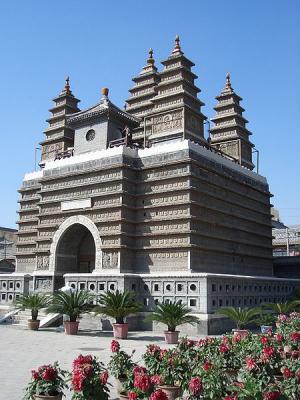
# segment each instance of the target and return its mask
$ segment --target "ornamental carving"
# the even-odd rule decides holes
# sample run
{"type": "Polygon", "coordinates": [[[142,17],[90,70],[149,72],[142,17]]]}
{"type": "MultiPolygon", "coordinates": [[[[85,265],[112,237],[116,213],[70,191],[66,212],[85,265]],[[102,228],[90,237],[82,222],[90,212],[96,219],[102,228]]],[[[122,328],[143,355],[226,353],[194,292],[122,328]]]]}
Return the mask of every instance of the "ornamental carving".
{"type": "Polygon", "coordinates": [[[183,115],[182,111],[176,111],[178,112],[174,112],[156,117],[152,117],[152,133],[157,133],[166,131],[170,131],[174,129],[177,129],[182,127],[183,115]]]}
{"type": "Polygon", "coordinates": [[[49,257],[47,256],[37,256],[36,265],[36,269],[39,270],[48,270],[49,268],[49,257]]]}
{"type": "Polygon", "coordinates": [[[104,252],[102,256],[102,268],[105,269],[113,269],[118,268],[118,252],[104,252]]]}
{"type": "Polygon", "coordinates": [[[42,278],[44,279],[37,278],[35,281],[35,290],[39,291],[40,292],[48,292],[52,290],[52,282],[51,278],[42,278]]]}

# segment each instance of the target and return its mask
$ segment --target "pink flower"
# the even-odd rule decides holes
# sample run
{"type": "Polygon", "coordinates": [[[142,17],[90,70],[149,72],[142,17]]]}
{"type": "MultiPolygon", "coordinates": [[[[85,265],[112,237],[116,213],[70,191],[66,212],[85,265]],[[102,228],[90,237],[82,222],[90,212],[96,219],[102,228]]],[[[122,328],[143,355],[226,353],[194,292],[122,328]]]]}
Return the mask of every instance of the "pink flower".
{"type": "Polygon", "coordinates": [[[162,360],[167,352],[167,350],[166,349],[162,349],[160,352],[160,360],[162,360]]]}
{"type": "Polygon", "coordinates": [[[260,342],[264,345],[268,344],[269,343],[269,339],[267,337],[263,336],[262,336],[260,340],[260,342]]]}
{"type": "Polygon", "coordinates": [[[187,345],[188,347],[192,347],[195,346],[196,342],[196,341],[189,339],[188,338],[187,345]]]}
{"type": "Polygon", "coordinates": [[[300,332],[294,332],[290,334],[290,337],[292,341],[299,342],[300,340],[300,332]]]}
{"type": "Polygon", "coordinates": [[[289,315],[292,320],[295,319],[299,318],[300,314],[297,312],[293,312],[289,314],[289,315]]]}
{"type": "Polygon", "coordinates": [[[157,390],[151,394],[150,399],[151,400],[168,400],[168,396],[160,389],[157,390]]]}
{"type": "Polygon", "coordinates": [[[283,375],[284,378],[288,379],[294,376],[294,373],[286,367],[285,367],[281,369],[281,371],[283,375]]]}
{"type": "Polygon", "coordinates": [[[246,363],[247,369],[251,370],[255,368],[256,365],[254,359],[250,357],[247,357],[246,359],[246,363]]]}
{"type": "Polygon", "coordinates": [[[211,367],[212,369],[213,364],[209,362],[205,362],[202,367],[205,371],[208,371],[211,367]]]}
{"type": "Polygon", "coordinates": [[[189,389],[191,393],[191,394],[196,395],[202,394],[203,388],[202,382],[200,377],[195,377],[191,379],[189,383],[189,389]]]}
{"type": "Polygon", "coordinates": [[[101,384],[104,385],[106,385],[109,375],[108,370],[107,370],[101,374],[100,375],[101,384]]]}
{"type": "Polygon", "coordinates": [[[299,354],[300,354],[299,350],[294,350],[291,352],[291,356],[293,360],[295,360],[299,358],[299,354]]]}
{"type": "Polygon", "coordinates": [[[50,366],[47,366],[42,374],[42,378],[46,381],[54,381],[56,379],[57,375],[57,370],[50,366]]]}
{"type": "Polygon", "coordinates": [[[287,320],[287,316],[284,314],[280,314],[278,317],[278,321],[281,322],[285,322],[287,320]]]}
{"type": "Polygon", "coordinates": [[[274,357],[275,353],[275,351],[273,347],[271,346],[265,346],[263,350],[264,358],[269,358],[274,357]]]}
{"type": "Polygon", "coordinates": [[[133,369],[133,373],[134,375],[139,374],[143,374],[147,373],[147,369],[144,367],[139,366],[135,366],[133,369]]]}
{"type": "Polygon", "coordinates": [[[134,378],[134,387],[141,390],[142,392],[146,392],[151,386],[151,381],[149,375],[143,374],[136,374],[134,378]]]}
{"type": "Polygon", "coordinates": [[[222,353],[227,353],[230,349],[226,344],[222,343],[219,347],[219,351],[222,353]]]}
{"type": "Polygon", "coordinates": [[[157,385],[162,385],[163,383],[163,378],[159,375],[157,374],[150,377],[150,379],[152,384],[157,385]]]}
{"type": "Polygon", "coordinates": [[[84,356],[80,354],[73,362],[73,367],[75,368],[84,364],[92,364],[93,358],[93,356],[92,355],[88,355],[84,356]]]}
{"type": "Polygon", "coordinates": [[[39,379],[39,375],[37,371],[35,370],[33,370],[31,371],[32,377],[34,380],[38,380],[39,379]]]}
{"type": "Polygon", "coordinates": [[[127,395],[129,399],[130,400],[136,400],[138,398],[138,394],[136,392],[132,391],[129,391],[128,390],[127,395]]]}
{"type": "Polygon", "coordinates": [[[239,343],[241,341],[242,337],[240,334],[235,334],[233,337],[232,341],[235,343],[239,343]]]}
{"type": "Polygon", "coordinates": [[[151,344],[149,345],[148,345],[147,349],[147,353],[153,354],[159,351],[160,351],[160,347],[157,345],[151,344]]]}
{"type": "Polygon", "coordinates": [[[280,398],[281,394],[279,391],[274,391],[266,393],[264,395],[264,400],[278,400],[280,398]]]}
{"type": "Polygon", "coordinates": [[[277,334],[274,335],[274,337],[277,342],[281,343],[283,340],[284,339],[282,334],[277,333],[277,334]]]}
{"type": "Polygon", "coordinates": [[[112,340],[111,345],[111,350],[113,353],[118,352],[119,352],[120,348],[120,345],[118,341],[114,340],[112,340]]]}
{"type": "Polygon", "coordinates": [[[238,400],[238,397],[236,396],[227,396],[223,399],[226,400],[238,400]]]}

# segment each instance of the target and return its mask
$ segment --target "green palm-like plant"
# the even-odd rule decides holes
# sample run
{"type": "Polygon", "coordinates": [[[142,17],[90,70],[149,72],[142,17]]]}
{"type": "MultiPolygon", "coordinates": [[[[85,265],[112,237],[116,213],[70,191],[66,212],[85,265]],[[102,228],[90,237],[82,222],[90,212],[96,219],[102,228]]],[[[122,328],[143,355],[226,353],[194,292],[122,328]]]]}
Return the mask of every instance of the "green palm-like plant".
{"type": "Polygon", "coordinates": [[[60,291],[52,295],[51,303],[46,310],[47,313],[55,313],[64,314],[69,316],[70,322],[76,322],[77,319],[81,314],[90,312],[92,309],[92,302],[94,298],[92,294],[85,291],[62,292],[60,291]]]}
{"type": "Polygon", "coordinates": [[[263,304],[263,306],[265,309],[272,310],[274,313],[279,314],[287,314],[293,311],[295,311],[299,309],[300,305],[300,300],[295,300],[291,301],[287,301],[280,303],[269,303],[263,304]]]}
{"type": "Polygon", "coordinates": [[[227,308],[222,308],[218,310],[218,314],[227,316],[230,319],[235,323],[238,330],[255,321],[256,317],[260,314],[261,310],[258,308],[243,308],[237,307],[239,308],[231,307],[225,307],[227,308]]]}
{"type": "Polygon", "coordinates": [[[200,320],[196,316],[190,315],[192,310],[185,305],[179,302],[170,302],[168,303],[160,303],[156,305],[154,310],[151,315],[150,315],[145,319],[149,321],[153,321],[167,325],[169,332],[175,332],[177,326],[184,324],[195,324],[200,320]]]}
{"type": "Polygon", "coordinates": [[[262,325],[269,326],[273,324],[275,319],[274,320],[274,315],[271,313],[264,313],[261,309],[259,316],[255,318],[254,322],[259,326],[264,326],[262,325]]]}
{"type": "Polygon", "coordinates": [[[123,292],[116,290],[116,292],[109,291],[101,295],[99,300],[99,304],[93,310],[96,314],[100,314],[105,315],[109,317],[115,318],[117,324],[124,324],[124,318],[129,315],[134,314],[141,310],[141,306],[136,300],[134,293],[126,290],[123,292]]]}
{"type": "Polygon", "coordinates": [[[31,293],[27,295],[20,295],[18,299],[16,299],[15,304],[14,302],[16,308],[26,309],[30,309],[31,311],[32,320],[36,321],[38,318],[38,314],[39,310],[45,308],[49,305],[50,297],[50,296],[46,294],[36,293],[31,293]]]}

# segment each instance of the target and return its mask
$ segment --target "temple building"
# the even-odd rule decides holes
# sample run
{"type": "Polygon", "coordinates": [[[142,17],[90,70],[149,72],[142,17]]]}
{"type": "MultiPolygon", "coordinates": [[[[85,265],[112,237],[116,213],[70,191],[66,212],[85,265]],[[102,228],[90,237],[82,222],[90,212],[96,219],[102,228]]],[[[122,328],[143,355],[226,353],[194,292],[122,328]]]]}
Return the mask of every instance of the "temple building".
{"type": "MultiPolygon", "coordinates": [[[[178,36],[175,45],[169,57],[163,61],[161,71],[156,67],[152,48],[141,72],[132,79],[134,83],[125,107],[121,109],[112,103],[108,89],[103,89],[101,97],[96,105],[84,110],[78,108],[79,101],[72,93],[68,78],[62,92],[55,98],[42,146],[42,154],[39,171],[26,174],[20,189],[20,205],[16,272],[10,276],[0,276],[0,300],[2,304],[9,304],[21,293],[32,291],[53,291],[67,284],[79,290],[88,290],[98,296],[106,290],[127,289],[133,291],[144,305],[144,312],[150,311],[156,302],[177,300],[187,304],[203,321],[201,332],[217,332],[221,324],[214,314],[220,306],[235,306],[250,307],[266,302],[285,300],[300,283],[297,279],[278,278],[274,275],[272,253],[271,196],[266,178],[253,171],[252,151],[253,146],[240,103],[241,99],[235,92],[227,75],[225,87],[217,97],[216,114],[209,138],[205,138],[204,129],[205,116],[202,112],[203,102],[197,97],[200,90],[195,84],[194,64],[183,54],[178,36]]],[[[141,328],[143,324],[139,322],[134,328],[141,328]]]]}

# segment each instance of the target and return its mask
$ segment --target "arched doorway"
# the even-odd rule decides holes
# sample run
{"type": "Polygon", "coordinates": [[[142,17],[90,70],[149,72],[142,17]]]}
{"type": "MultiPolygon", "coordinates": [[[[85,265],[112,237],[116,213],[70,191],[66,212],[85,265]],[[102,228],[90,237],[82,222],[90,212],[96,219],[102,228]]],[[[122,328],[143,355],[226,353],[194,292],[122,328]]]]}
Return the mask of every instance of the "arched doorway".
{"type": "Polygon", "coordinates": [[[61,236],[58,242],[56,250],[56,271],[62,273],[91,273],[95,268],[95,260],[96,256],[94,239],[90,231],[85,226],[78,223],[75,223],[67,229],[61,236]]]}
{"type": "Polygon", "coordinates": [[[80,269],[83,272],[90,270],[92,272],[94,269],[98,271],[102,269],[102,259],[101,240],[97,226],[89,218],[82,215],[77,215],[68,218],[63,222],[54,234],[50,248],[50,271],[56,272],[60,275],[67,273],[79,273],[80,269]]]}

